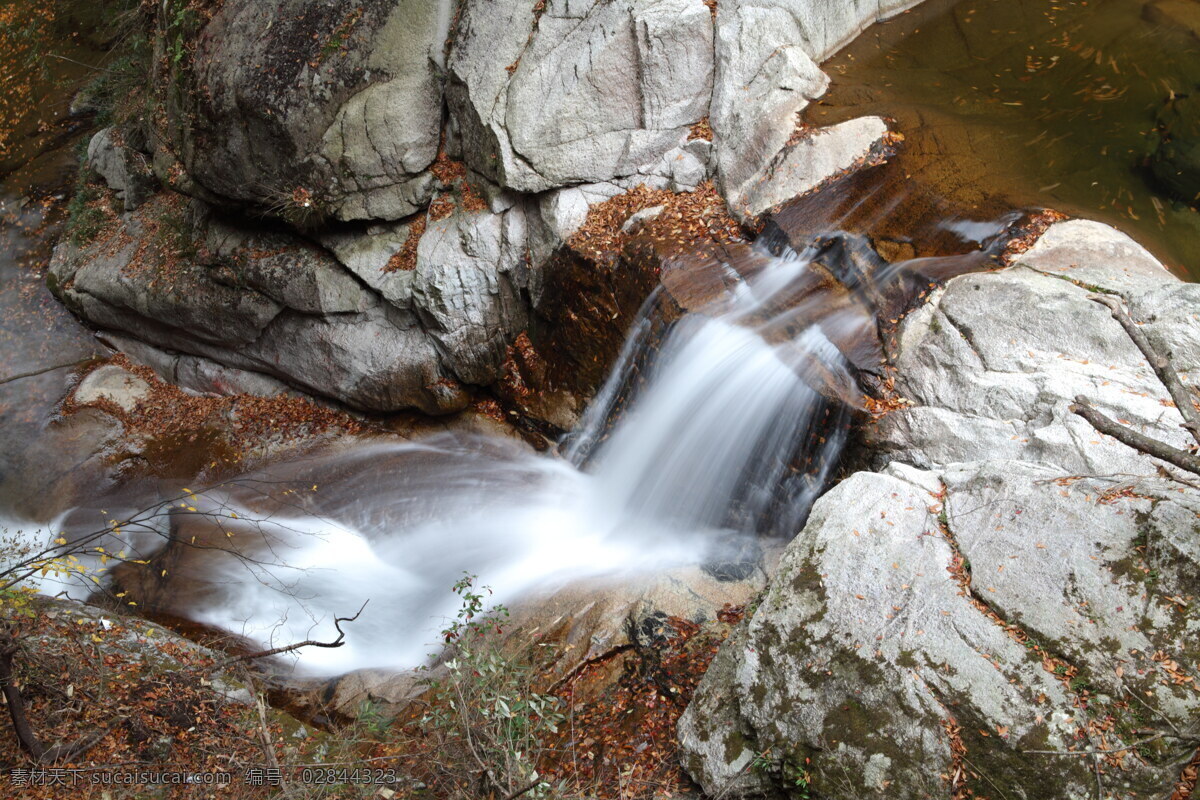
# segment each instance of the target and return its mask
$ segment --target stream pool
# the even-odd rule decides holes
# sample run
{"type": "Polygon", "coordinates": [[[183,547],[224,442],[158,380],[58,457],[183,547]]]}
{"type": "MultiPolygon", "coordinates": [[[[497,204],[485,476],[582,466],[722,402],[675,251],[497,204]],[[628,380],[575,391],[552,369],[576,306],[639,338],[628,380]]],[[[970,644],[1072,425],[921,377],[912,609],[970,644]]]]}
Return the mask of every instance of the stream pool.
{"type": "Polygon", "coordinates": [[[822,126],[871,113],[893,118],[907,140],[898,158],[906,173],[934,187],[948,201],[969,210],[986,196],[1001,197],[1014,207],[1041,206],[1106,222],[1126,231],[1181,275],[1200,277],[1200,212],[1174,197],[1152,171],[1164,124],[1182,150],[1189,141],[1200,147],[1200,128],[1188,122],[1200,113],[1200,4],[1191,0],[930,0],[912,11],[872,27],[823,67],[833,80],[830,92],[806,111],[806,122],[822,126]]]}

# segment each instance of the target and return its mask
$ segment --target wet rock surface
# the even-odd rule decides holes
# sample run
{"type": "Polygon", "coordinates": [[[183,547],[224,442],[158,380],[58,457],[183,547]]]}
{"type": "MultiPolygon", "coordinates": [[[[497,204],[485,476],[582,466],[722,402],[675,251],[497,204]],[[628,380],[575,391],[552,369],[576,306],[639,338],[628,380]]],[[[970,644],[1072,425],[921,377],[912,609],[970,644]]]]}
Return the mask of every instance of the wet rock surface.
{"type": "Polygon", "coordinates": [[[1078,393],[1147,434],[1184,446],[1179,417],[1145,361],[1105,309],[1087,298],[1092,291],[1119,292],[1150,338],[1188,373],[1200,329],[1190,311],[1194,286],[1178,282],[1122,234],[1092,222],[1058,223],[1009,270],[957,277],[901,325],[896,387],[911,403],[868,427],[880,473],[856,472],[818,502],[808,523],[787,550],[759,608],[721,650],[678,728],[685,766],[709,794],[739,797],[780,795],[799,775],[821,796],[946,796],[964,788],[1014,797],[1085,797],[1100,784],[1122,797],[1168,796],[1195,747],[1187,737],[1200,712],[1192,642],[1200,625],[1192,605],[1200,584],[1200,556],[1193,542],[1199,496],[1190,483],[1173,480],[1154,461],[1094,431],[1066,408],[1078,393]]]}

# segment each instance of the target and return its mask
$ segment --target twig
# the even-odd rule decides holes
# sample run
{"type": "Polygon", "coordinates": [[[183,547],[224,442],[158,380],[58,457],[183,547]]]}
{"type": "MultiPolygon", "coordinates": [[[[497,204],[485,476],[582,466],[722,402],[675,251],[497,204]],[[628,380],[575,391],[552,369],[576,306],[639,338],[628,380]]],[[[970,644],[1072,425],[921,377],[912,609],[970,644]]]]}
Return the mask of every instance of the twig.
{"type": "Polygon", "coordinates": [[[1137,695],[1119,676],[1118,679],[1124,692],[1134,699],[1161,719],[1172,729],[1177,737],[1181,739],[1186,739],[1188,738],[1175,724],[1170,718],[1137,695]]]}
{"type": "Polygon", "coordinates": [[[334,622],[335,629],[339,632],[337,638],[330,642],[323,642],[311,639],[296,643],[233,657],[215,666],[215,669],[223,669],[236,663],[264,658],[297,650],[303,647],[337,648],[344,645],[345,632],[341,629],[341,623],[356,621],[369,601],[368,599],[352,617],[335,617],[334,622]]]}
{"type": "Polygon", "coordinates": [[[538,786],[542,783],[542,779],[539,777],[523,787],[505,796],[502,800],[515,800],[538,786]]]}
{"type": "Polygon", "coordinates": [[[0,378],[0,385],[9,383],[28,378],[37,376],[60,369],[64,369],[81,365],[93,360],[94,357],[91,356],[68,363],[53,365],[27,372],[0,378]]]}
{"type": "Polygon", "coordinates": [[[1194,474],[1200,475],[1200,458],[1192,454],[1146,436],[1118,423],[1093,407],[1087,399],[1078,395],[1069,410],[1085,419],[1099,432],[1110,436],[1140,452],[1162,460],[1194,474]]]}
{"type": "Polygon", "coordinates": [[[994,788],[998,791],[1005,800],[1009,800],[1007,794],[994,782],[988,777],[986,773],[975,765],[967,758],[965,754],[960,755],[964,762],[973,769],[976,773],[990,784],[994,788]]]}
{"type": "Polygon", "coordinates": [[[103,72],[111,72],[110,69],[93,65],[64,56],[53,53],[46,53],[47,57],[57,59],[68,62],[91,69],[91,70],[103,72]]]}
{"type": "Polygon", "coordinates": [[[0,688],[7,703],[14,730],[21,745],[37,763],[51,763],[61,760],[69,760],[89,749],[99,742],[108,731],[100,729],[89,732],[73,743],[56,745],[48,748],[41,742],[33,731],[25,712],[25,701],[19,689],[13,682],[13,662],[20,645],[10,631],[4,631],[0,636],[0,688]]]}
{"type": "Polygon", "coordinates": [[[1193,394],[1184,386],[1170,361],[1156,351],[1144,333],[1131,318],[1117,297],[1103,295],[1090,295],[1089,299],[1107,307],[1116,321],[1122,326],[1131,340],[1142,353],[1163,385],[1167,389],[1184,420],[1183,427],[1188,430],[1200,445],[1200,415],[1193,403],[1193,394]]]}
{"type": "Polygon", "coordinates": [[[1097,800],[1103,800],[1104,792],[1103,782],[1100,765],[1101,765],[1101,758],[1090,734],[1086,728],[1083,731],[1092,752],[1090,754],[1096,780],[1097,800]]]}
{"type": "Polygon", "coordinates": [[[269,726],[266,715],[266,704],[262,694],[258,690],[252,678],[247,674],[247,681],[254,691],[255,706],[260,725],[259,730],[260,745],[268,764],[283,780],[282,793],[284,797],[290,797],[291,793],[290,781],[283,771],[276,755],[271,738],[269,726]]]}

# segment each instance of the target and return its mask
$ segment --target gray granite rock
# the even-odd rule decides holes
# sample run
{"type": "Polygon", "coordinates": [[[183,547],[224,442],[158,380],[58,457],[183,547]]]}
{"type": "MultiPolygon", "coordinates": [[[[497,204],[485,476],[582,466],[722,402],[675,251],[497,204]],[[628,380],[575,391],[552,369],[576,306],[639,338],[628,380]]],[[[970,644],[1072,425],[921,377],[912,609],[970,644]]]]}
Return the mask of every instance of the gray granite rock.
{"type": "Polygon", "coordinates": [[[126,412],[132,412],[139,402],[149,396],[150,386],[145,380],[121,367],[109,364],[98,368],[89,373],[74,390],[73,397],[74,401],[81,405],[93,404],[99,401],[106,401],[112,403],[126,412]]]}
{"type": "MultiPolygon", "coordinates": [[[[291,235],[247,232],[201,216],[193,235],[197,256],[152,246],[154,226],[166,215],[178,213],[169,197],[158,197],[124,219],[123,228],[110,239],[81,248],[65,242],[56,249],[47,283],[70,308],[102,329],[126,333],[161,350],[212,360],[230,368],[268,375],[315,394],[330,397],[356,408],[381,411],[415,408],[431,413],[458,411],[465,405],[468,397],[414,311],[389,304],[347,272],[331,254],[291,235]]],[[[449,287],[446,303],[457,307],[449,287]]]]}
{"type": "Polygon", "coordinates": [[[550,0],[535,21],[530,5],[514,0],[495,2],[470,2],[464,5],[449,62],[448,100],[451,119],[461,139],[462,154],[470,167],[499,185],[532,193],[574,183],[594,183],[634,174],[684,142],[689,127],[707,114],[712,87],[712,18],[702,0],[623,0],[611,3],[582,4],[561,0],[550,0]]]}
{"type": "Polygon", "coordinates": [[[1085,395],[1104,413],[1132,424],[1137,430],[1181,447],[1187,444],[1180,417],[1144,359],[1106,308],[1088,299],[1094,288],[1123,291],[1135,320],[1144,322],[1147,335],[1178,355],[1181,370],[1195,369],[1199,339],[1192,310],[1198,295],[1195,286],[1179,282],[1125,236],[1095,223],[1069,222],[1054,226],[1011,270],[956,277],[925,306],[909,316],[902,328],[897,362],[899,392],[914,404],[867,429],[870,440],[883,459],[895,459],[922,466],[998,458],[1049,464],[1077,474],[1152,473],[1155,461],[1103,435],[1067,409],[1077,395],[1085,395]]]}
{"type": "Polygon", "coordinates": [[[1095,431],[1067,409],[1076,394],[1148,434],[1186,447],[1178,415],[1143,358],[1105,308],[1087,299],[1094,289],[1121,291],[1148,336],[1191,370],[1200,336],[1193,286],[1178,282],[1126,237],[1092,222],[1057,224],[1009,270],[957,277],[903,322],[896,363],[898,391],[913,403],[869,427],[867,441],[881,472],[856,472],[819,500],[806,526],[789,546],[760,606],[719,652],[678,726],[685,767],[711,796],[774,797],[797,782],[821,797],[938,797],[963,789],[1015,798],[1081,798],[1109,792],[1128,798],[1167,797],[1194,748],[1177,733],[1194,729],[1200,710],[1196,681],[1200,552],[1196,537],[1200,490],[1162,475],[1158,463],[1095,431]],[[1114,751],[1097,766],[1084,756],[1059,754],[1091,748],[1114,751]],[[1121,747],[1151,739],[1136,754],[1121,747]]]}
{"type": "Polygon", "coordinates": [[[525,217],[520,208],[498,215],[489,212],[461,213],[429,224],[417,248],[417,263],[412,287],[413,307],[446,366],[464,382],[485,385],[497,380],[507,347],[528,324],[528,304],[522,291],[528,284],[525,217]]]}
{"type": "MultiPolygon", "coordinates": [[[[1199,564],[1194,548],[1182,559],[1177,549],[1150,561],[1143,559],[1145,536],[1157,536],[1180,515],[1192,516],[1200,495],[1151,478],[1135,485],[1148,497],[1102,502],[1109,481],[1060,485],[1063,471],[1023,462],[957,464],[943,472],[923,472],[896,464],[881,474],[857,473],[819,500],[804,532],[788,549],[755,615],[722,648],[678,727],[685,765],[710,796],[771,796],[803,774],[811,790],[827,797],[939,797],[950,793],[950,777],[961,767],[970,787],[999,786],[1007,797],[1081,798],[1096,790],[1092,766],[1085,758],[1026,752],[1080,748],[1090,735],[1110,749],[1138,740],[1143,710],[1129,708],[1129,691],[1185,729],[1196,719],[1200,695],[1175,677],[1194,660],[1196,615],[1166,598],[1180,582],[1195,589],[1199,564]],[[1090,721],[1117,725],[1108,732],[1084,734],[1090,721]],[[1148,584],[1142,571],[1165,568],[1171,573],[1148,584]],[[955,758],[949,723],[969,762],[955,758]]],[[[1139,758],[1122,753],[1119,771],[1106,766],[1104,780],[1124,797],[1165,797],[1191,752],[1176,739],[1139,758]]]]}
{"type": "Polygon", "coordinates": [[[132,211],[148,199],[157,189],[157,181],[151,167],[150,159],[143,153],[129,146],[125,139],[125,132],[118,128],[110,127],[97,132],[90,140],[87,151],[87,165],[104,179],[107,184],[123,202],[126,211],[132,211]]]}
{"type": "Polygon", "coordinates": [[[429,201],[434,182],[426,170],[436,157],[442,117],[440,69],[449,4],[422,0],[368,0],[353,6],[316,0],[292,0],[271,4],[240,0],[224,4],[203,28],[192,51],[193,64],[177,78],[185,84],[182,108],[175,108],[171,147],[179,156],[190,178],[214,196],[271,210],[286,217],[305,214],[296,190],[307,191],[317,212],[341,219],[395,219],[412,213],[429,201]]]}
{"type": "Polygon", "coordinates": [[[711,111],[716,165],[723,194],[734,213],[749,216],[792,196],[781,189],[769,189],[769,196],[755,201],[749,196],[769,180],[771,169],[789,161],[782,171],[786,181],[792,172],[798,187],[814,185],[846,165],[843,149],[858,149],[860,141],[882,134],[845,127],[830,138],[816,139],[790,157],[787,151],[803,109],[826,90],[829,80],[817,66],[871,23],[918,4],[912,0],[860,0],[852,3],[835,0],[723,0],[717,7],[713,93],[711,111]],[[813,156],[830,161],[820,168],[808,161],[813,156]],[[833,148],[827,155],[817,144],[833,148]]]}

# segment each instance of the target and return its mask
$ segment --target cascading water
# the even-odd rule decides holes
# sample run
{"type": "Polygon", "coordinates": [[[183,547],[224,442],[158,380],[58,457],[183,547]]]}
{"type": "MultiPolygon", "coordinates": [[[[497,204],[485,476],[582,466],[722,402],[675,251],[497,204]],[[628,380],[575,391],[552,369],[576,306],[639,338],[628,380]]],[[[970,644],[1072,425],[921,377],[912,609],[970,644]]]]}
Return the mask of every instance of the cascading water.
{"type": "MultiPolygon", "coordinates": [[[[102,545],[155,558],[154,573],[167,572],[166,584],[143,592],[151,606],[268,645],[332,636],[334,616],[348,616],[369,600],[341,649],[305,649],[299,653],[301,671],[329,674],[356,668],[412,666],[423,662],[457,601],[448,589],[464,571],[477,573],[503,603],[529,590],[582,576],[698,563],[737,551],[750,536],[770,531],[793,534],[829,477],[844,443],[846,410],[811,378],[852,383],[846,359],[833,343],[864,320],[845,308],[798,325],[804,286],[812,283],[809,261],[790,252],[774,257],[758,251],[759,267],[746,277],[722,265],[731,288],[720,299],[681,317],[658,336],[651,333],[654,302],[650,302],[606,385],[564,448],[564,458],[538,456],[510,441],[447,434],[411,443],[370,443],[281,466],[183,500],[169,517],[169,530],[158,524],[129,525],[102,545]]],[[[70,512],[57,526],[66,531],[96,530],[103,516],[95,509],[70,512]]],[[[131,515],[136,502],[125,511],[109,502],[103,520],[131,515]]]]}

